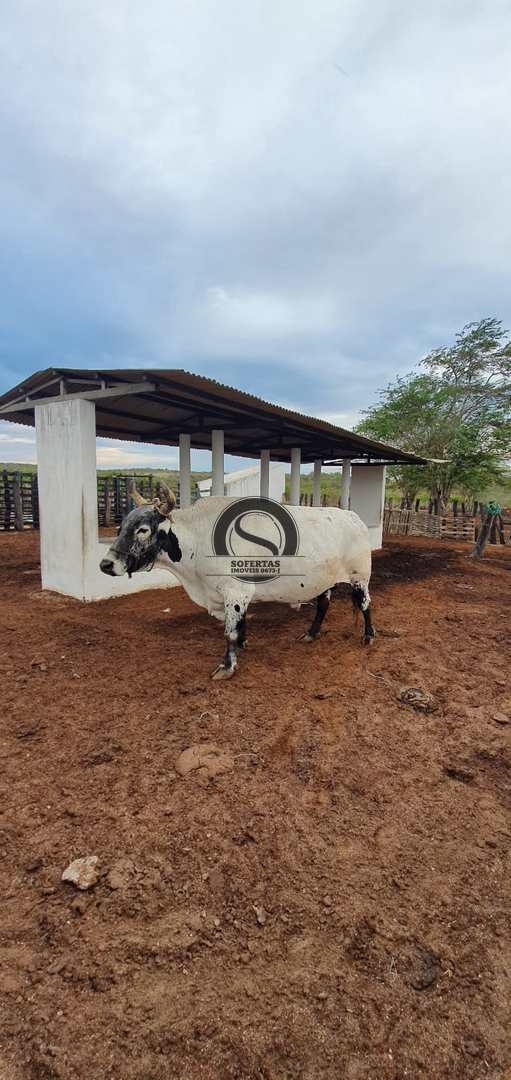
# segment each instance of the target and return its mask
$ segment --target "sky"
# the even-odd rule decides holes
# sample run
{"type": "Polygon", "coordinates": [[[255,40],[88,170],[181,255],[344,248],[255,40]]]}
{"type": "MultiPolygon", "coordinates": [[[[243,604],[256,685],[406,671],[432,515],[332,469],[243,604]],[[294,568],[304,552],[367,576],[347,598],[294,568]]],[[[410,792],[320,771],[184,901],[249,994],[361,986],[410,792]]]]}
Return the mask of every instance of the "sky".
{"type": "MultiPolygon", "coordinates": [[[[508,0],[378,0],[254,0],[248,5],[235,0],[150,0],[138,5],[123,0],[18,0],[3,10],[0,45],[0,394],[39,368],[55,365],[79,367],[179,367],[205,374],[287,406],[351,428],[391,379],[410,370],[429,349],[449,342],[464,323],[494,314],[511,326],[511,142],[509,138],[511,6],[508,0]]],[[[98,440],[98,463],[108,467],[176,465],[177,450],[98,440]]],[[[0,421],[0,461],[35,461],[34,430],[0,421]]],[[[193,466],[208,469],[209,454],[198,451],[193,466]]]]}

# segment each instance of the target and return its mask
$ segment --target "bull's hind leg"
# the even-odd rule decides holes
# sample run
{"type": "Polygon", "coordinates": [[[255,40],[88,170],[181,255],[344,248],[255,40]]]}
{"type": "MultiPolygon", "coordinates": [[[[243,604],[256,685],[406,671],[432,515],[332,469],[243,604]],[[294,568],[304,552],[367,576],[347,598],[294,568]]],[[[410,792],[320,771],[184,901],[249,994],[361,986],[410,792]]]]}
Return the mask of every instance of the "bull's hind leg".
{"type": "Polygon", "coordinates": [[[212,678],[216,680],[223,680],[231,678],[235,673],[237,666],[237,647],[246,648],[246,613],[248,602],[239,598],[226,597],[224,602],[225,608],[225,626],[226,650],[223,660],[212,673],[212,678]]]}
{"type": "Polygon", "coordinates": [[[352,597],[354,609],[362,611],[364,622],[364,644],[371,645],[375,636],[375,632],[371,618],[371,603],[368,588],[366,584],[359,582],[352,582],[352,597]]]}
{"type": "Polygon", "coordinates": [[[316,598],[316,613],[313,621],[308,631],[302,636],[301,640],[308,642],[314,641],[319,635],[321,631],[321,626],[330,604],[330,600],[331,590],[327,590],[316,598]]]}
{"type": "Polygon", "coordinates": [[[246,621],[246,614],[243,614],[239,620],[237,627],[237,644],[239,648],[245,649],[247,646],[246,621]]]}

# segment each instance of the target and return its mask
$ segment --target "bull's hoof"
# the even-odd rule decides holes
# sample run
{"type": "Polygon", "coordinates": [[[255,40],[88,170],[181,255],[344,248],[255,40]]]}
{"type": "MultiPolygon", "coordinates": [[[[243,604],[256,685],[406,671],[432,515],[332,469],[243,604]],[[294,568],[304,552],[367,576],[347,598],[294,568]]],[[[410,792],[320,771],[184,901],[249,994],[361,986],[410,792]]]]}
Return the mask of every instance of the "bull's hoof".
{"type": "Polygon", "coordinates": [[[316,641],[319,636],[319,634],[315,635],[312,635],[308,632],[304,633],[299,640],[302,641],[306,643],[311,643],[315,641],[316,641]]]}
{"type": "Polygon", "coordinates": [[[373,635],[365,635],[363,639],[363,641],[364,645],[369,646],[373,645],[375,638],[374,632],[373,635]]]}
{"type": "Polygon", "coordinates": [[[248,647],[248,641],[246,640],[242,641],[244,642],[239,643],[239,648],[246,650],[248,647]]]}
{"type": "Polygon", "coordinates": [[[213,672],[211,678],[216,681],[221,680],[226,680],[232,678],[235,673],[236,667],[226,668],[224,664],[220,664],[213,672]]]}

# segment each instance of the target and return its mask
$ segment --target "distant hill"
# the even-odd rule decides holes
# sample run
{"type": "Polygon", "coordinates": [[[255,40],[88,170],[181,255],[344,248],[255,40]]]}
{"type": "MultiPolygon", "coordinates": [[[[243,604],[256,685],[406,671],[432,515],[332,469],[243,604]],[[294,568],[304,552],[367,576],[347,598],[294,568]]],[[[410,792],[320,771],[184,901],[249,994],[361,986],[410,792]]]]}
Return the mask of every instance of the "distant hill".
{"type": "MultiPolygon", "coordinates": [[[[162,479],[171,487],[177,483],[179,476],[178,470],[173,470],[161,468],[142,468],[138,467],[131,469],[97,469],[98,475],[103,477],[112,476],[126,476],[131,477],[151,475],[157,479],[162,479]]],[[[19,472],[32,474],[37,472],[37,466],[33,464],[9,462],[10,463],[0,463],[0,472],[6,470],[9,472],[19,472]]],[[[192,480],[197,481],[205,478],[211,475],[210,471],[199,471],[197,472],[192,472],[192,480]]]]}

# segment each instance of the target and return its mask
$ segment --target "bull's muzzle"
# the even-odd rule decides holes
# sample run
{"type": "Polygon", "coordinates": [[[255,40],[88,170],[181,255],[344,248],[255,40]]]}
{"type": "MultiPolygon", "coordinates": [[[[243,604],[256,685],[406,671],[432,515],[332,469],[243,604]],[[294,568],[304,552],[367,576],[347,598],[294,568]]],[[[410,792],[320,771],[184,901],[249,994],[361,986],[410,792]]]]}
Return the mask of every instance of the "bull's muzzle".
{"type": "Polygon", "coordinates": [[[111,576],[116,576],[114,561],[110,558],[106,557],[101,560],[100,564],[100,568],[102,572],[111,576]]]}

